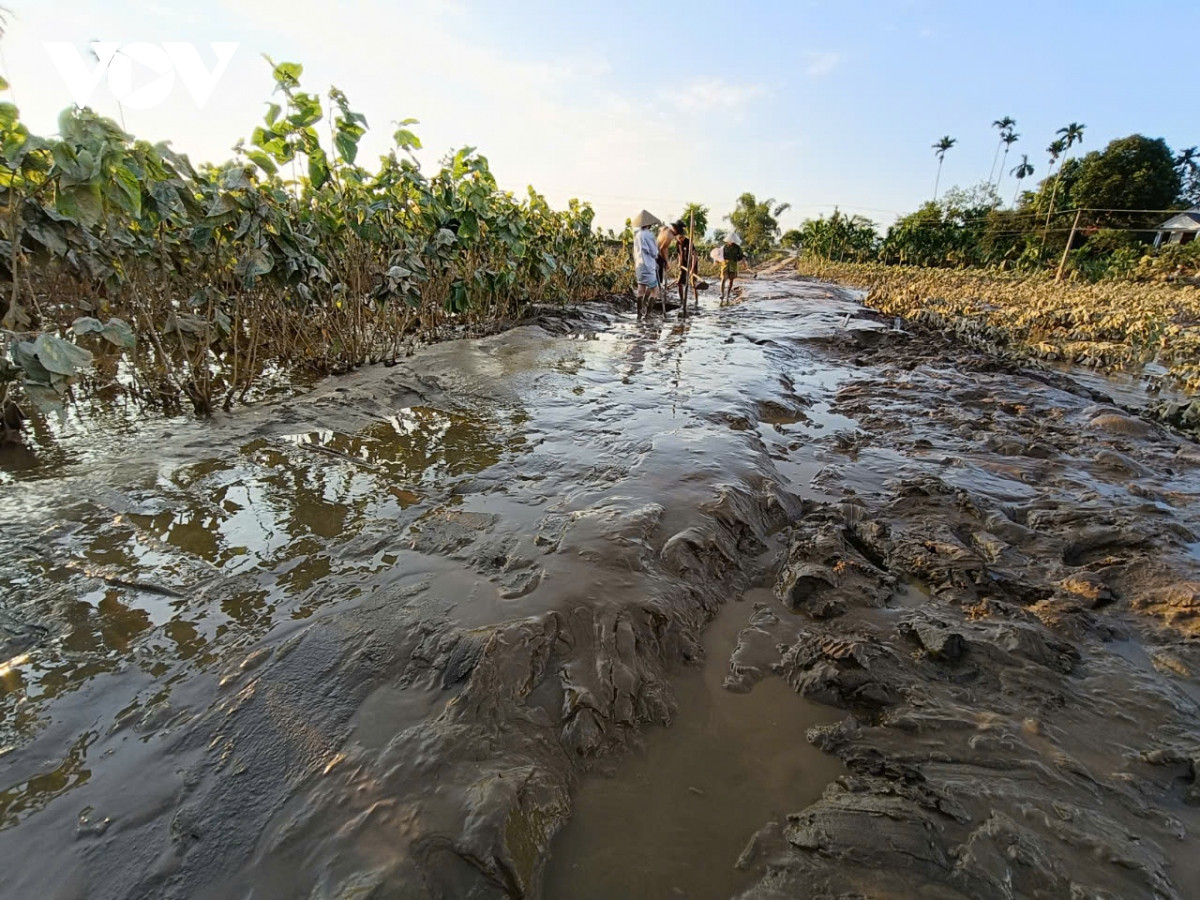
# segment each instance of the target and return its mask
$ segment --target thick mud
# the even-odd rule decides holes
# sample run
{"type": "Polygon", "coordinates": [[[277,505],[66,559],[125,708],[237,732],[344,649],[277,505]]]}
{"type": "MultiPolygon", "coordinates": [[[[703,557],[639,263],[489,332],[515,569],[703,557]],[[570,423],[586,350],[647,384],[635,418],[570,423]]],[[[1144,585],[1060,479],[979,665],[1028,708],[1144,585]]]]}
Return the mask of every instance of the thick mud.
{"type": "Polygon", "coordinates": [[[35,455],[4,452],[0,522],[0,867],[6,896],[85,897],[895,896],[962,897],[1190,897],[1200,881],[1192,847],[1200,822],[1197,618],[1200,608],[1200,449],[1060,372],[1014,370],[934,336],[899,332],[833,286],[773,276],[748,283],[741,303],[662,323],[601,307],[544,315],[501,335],[428,347],[397,367],[358,372],[218,423],[159,422],[89,436],[82,423],[35,455]]]}

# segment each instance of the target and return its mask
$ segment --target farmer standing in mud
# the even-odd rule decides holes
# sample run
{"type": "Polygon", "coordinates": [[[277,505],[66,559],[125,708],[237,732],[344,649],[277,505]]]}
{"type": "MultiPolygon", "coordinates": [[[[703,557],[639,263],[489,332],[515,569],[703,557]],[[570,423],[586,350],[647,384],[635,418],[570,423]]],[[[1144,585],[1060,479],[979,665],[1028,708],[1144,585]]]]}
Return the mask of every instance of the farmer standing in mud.
{"type": "Polygon", "coordinates": [[[657,235],[658,256],[658,278],[660,287],[665,287],[670,250],[671,246],[675,242],[677,235],[674,225],[661,227],[657,235]]]}
{"type": "Polygon", "coordinates": [[[677,251],[679,262],[679,270],[678,291],[681,304],[681,316],[687,316],[687,302],[689,290],[696,285],[698,270],[698,260],[695,253],[694,245],[687,235],[686,227],[682,220],[678,220],[670,226],[676,235],[677,251]]]}
{"type": "Polygon", "coordinates": [[[738,263],[745,259],[740,243],[740,238],[736,233],[732,233],[726,238],[722,251],[720,263],[720,273],[721,281],[720,300],[731,299],[734,285],[738,272],[738,263]]]}
{"type": "Polygon", "coordinates": [[[640,320],[643,315],[643,299],[648,297],[647,314],[653,301],[659,294],[659,245],[651,229],[662,222],[647,211],[643,209],[631,223],[636,230],[633,243],[633,256],[637,289],[637,316],[640,320]]]}

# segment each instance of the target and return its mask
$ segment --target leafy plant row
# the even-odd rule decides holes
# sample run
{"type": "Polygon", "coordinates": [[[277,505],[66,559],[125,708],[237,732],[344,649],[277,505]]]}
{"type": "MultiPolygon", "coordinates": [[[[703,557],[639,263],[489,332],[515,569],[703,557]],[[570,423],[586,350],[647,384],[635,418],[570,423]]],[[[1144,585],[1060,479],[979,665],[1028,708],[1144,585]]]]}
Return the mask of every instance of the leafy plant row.
{"type": "Polygon", "coordinates": [[[421,146],[410,119],[396,124],[391,151],[371,170],[359,162],[359,146],[368,122],[335,87],[323,98],[302,89],[300,64],[272,63],[278,102],[270,102],[263,121],[225,164],[196,166],[166,145],[136,140],[90,109],[68,109],[61,116],[56,138],[30,134],[13,103],[0,103],[0,396],[9,428],[19,423],[30,401],[51,405],[78,384],[113,386],[145,403],[169,408],[189,402],[200,415],[250,396],[266,374],[303,367],[325,374],[398,355],[410,341],[445,329],[507,320],[529,303],[556,303],[583,298],[628,282],[628,263],[594,232],[591,207],[574,201],[558,212],[531,188],[524,198],[499,190],[485,158],[468,146],[445,158],[436,172],[425,173],[412,153],[421,146]]]}

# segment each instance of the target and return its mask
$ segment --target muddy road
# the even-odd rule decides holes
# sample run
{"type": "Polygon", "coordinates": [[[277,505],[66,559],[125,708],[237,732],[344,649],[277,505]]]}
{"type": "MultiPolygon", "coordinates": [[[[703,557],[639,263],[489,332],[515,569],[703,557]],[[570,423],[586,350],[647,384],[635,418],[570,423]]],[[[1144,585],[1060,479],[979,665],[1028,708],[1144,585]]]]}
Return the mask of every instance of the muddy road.
{"type": "Polygon", "coordinates": [[[425,348],[396,367],[365,370],[218,422],[162,421],[92,433],[79,424],[38,455],[0,455],[0,892],[6,897],[88,898],[493,897],[1191,897],[1200,892],[1200,676],[1200,449],[1059,372],[1018,371],[934,337],[897,331],[834,286],[776,276],[747,283],[742,303],[663,323],[600,307],[544,314],[505,334],[425,348]]]}

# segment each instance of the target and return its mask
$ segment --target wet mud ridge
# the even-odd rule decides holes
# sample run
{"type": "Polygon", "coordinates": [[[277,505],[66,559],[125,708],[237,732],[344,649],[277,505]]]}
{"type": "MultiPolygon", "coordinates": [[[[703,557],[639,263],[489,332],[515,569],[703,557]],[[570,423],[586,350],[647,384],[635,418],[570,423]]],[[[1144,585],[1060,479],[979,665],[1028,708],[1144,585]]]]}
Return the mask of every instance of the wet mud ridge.
{"type": "MultiPolygon", "coordinates": [[[[1193,847],[1200,824],[1199,447],[1057,373],[1015,370],[934,336],[898,332],[836,287],[778,276],[749,283],[741,303],[664,324],[601,308],[541,319],[500,335],[427,347],[398,367],[360,372],[223,422],[147,424],[117,453],[72,457],[70,434],[57,469],[27,469],[0,488],[0,864],[6,897],[572,897],[628,895],[783,897],[1191,897],[1200,883],[1193,847]],[[738,825],[639,881],[604,881],[621,868],[600,843],[641,816],[681,841],[702,822],[687,811],[711,796],[738,825]],[[621,779],[658,758],[687,774],[642,815],[621,779]],[[732,724],[713,747],[694,720],[700,707],[732,724]],[[688,878],[701,855],[730,878],[688,878]],[[631,799],[595,814],[588,797],[598,792],[631,799]],[[723,693],[707,700],[696,671],[723,693]],[[705,773],[708,758],[739,769],[705,773]]],[[[673,858],[666,843],[635,866],[673,858]]]]}

